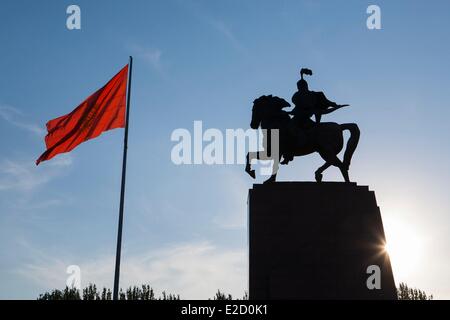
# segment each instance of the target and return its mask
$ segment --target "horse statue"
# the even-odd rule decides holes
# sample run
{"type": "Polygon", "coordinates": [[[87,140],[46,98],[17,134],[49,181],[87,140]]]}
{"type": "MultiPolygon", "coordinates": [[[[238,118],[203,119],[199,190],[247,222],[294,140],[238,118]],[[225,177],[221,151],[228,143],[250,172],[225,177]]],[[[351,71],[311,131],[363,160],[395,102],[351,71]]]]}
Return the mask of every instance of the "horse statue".
{"type": "Polygon", "coordinates": [[[323,177],[322,173],[328,168],[333,165],[339,168],[346,183],[350,181],[348,172],[353,154],[358,144],[360,133],[358,126],[354,123],[339,124],[332,122],[320,122],[315,124],[308,131],[306,135],[307,138],[301,143],[292,130],[292,121],[290,113],[282,109],[291,106],[286,100],[272,95],[264,95],[253,101],[252,117],[250,127],[253,129],[261,128],[263,132],[263,144],[265,151],[248,152],[246,160],[246,166],[245,171],[253,178],[255,178],[255,171],[251,167],[251,159],[266,160],[273,160],[272,176],[263,183],[275,182],[279,163],[282,157],[291,156],[302,156],[318,152],[325,162],[324,164],[315,171],[315,178],[317,182],[321,182],[323,177]],[[270,152],[271,146],[271,130],[278,130],[278,154],[276,155],[270,152]],[[350,136],[347,142],[342,162],[337,156],[344,147],[343,130],[350,130],[350,136]]]}

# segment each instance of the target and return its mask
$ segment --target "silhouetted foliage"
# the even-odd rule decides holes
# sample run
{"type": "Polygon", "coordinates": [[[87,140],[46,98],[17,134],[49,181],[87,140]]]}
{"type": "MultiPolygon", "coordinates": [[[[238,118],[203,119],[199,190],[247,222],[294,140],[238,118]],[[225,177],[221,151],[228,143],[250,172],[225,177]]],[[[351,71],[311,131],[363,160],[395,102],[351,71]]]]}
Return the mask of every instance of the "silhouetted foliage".
{"type": "Polygon", "coordinates": [[[82,290],[83,294],[82,293],[83,299],[84,300],[100,300],[100,296],[97,291],[97,288],[95,284],[89,284],[88,287],[87,287],[82,290]]]}
{"type": "Polygon", "coordinates": [[[410,288],[404,283],[400,283],[398,288],[397,289],[397,295],[399,300],[431,300],[433,299],[433,295],[428,296],[425,292],[415,288],[410,288]]]}
{"type": "MultiPolygon", "coordinates": [[[[48,292],[39,295],[38,300],[112,300],[112,291],[108,288],[103,288],[100,292],[97,288],[95,284],[89,284],[86,288],[82,289],[82,295],[80,295],[79,289],[66,287],[63,291],[56,289],[50,292],[48,292]]],[[[153,289],[148,285],[142,285],[141,287],[135,286],[127,288],[124,292],[121,288],[119,292],[119,299],[122,300],[180,300],[180,296],[175,294],[168,294],[164,291],[162,292],[162,296],[156,297],[153,289]]]]}
{"type": "Polygon", "coordinates": [[[221,292],[219,289],[213,299],[214,300],[233,300],[231,294],[226,295],[226,294],[221,292]]]}
{"type": "Polygon", "coordinates": [[[81,300],[80,294],[78,290],[74,288],[72,288],[66,287],[63,291],[56,289],[51,292],[47,292],[39,296],[38,300],[81,300]]]}
{"type": "MultiPolygon", "coordinates": [[[[97,288],[95,284],[90,284],[82,290],[82,295],[80,295],[80,291],[74,288],[67,287],[63,290],[56,289],[50,292],[46,292],[39,295],[38,300],[112,300],[112,291],[108,288],[103,288],[100,292],[97,288]]],[[[168,294],[164,291],[162,292],[162,296],[156,297],[153,289],[148,285],[139,286],[131,286],[124,291],[120,288],[119,295],[119,300],[180,300],[180,296],[175,294],[168,294]]],[[[409,288],[406,283],[401,283],[397,289],[398,300],[432,300],[434,295],[428,295],[423,291],[416,288],[409,288]]],[[[212,300],[233,300],[232,294],[226,294],[218,290],[212,300]]],[[[241,300],[248,300],[248,293],[245,292],[241,300]]]]}
{"type": "MultiPolygon", "coordinates": [[[[237,298],[238,299],[233,298],[231,294],[226,294],[218,290],[214,297],[213,296],[213,300],[249,300],[247,291],[244,292],[244,296],[241,299],[237,298]]],[[[211,300],[210,298],[209,300],[211,300]]]]}
{"type": "MultiPolygon", "coordinates": [[[[112,300],[112,291],[108,288],[103,288],[102,290],[98,290],[96,284],[89,284],[88,286],[81,290],[82,294],[80,296],[80,291],[76,289],[67,287],[62,291],[57,289],[39,295],[38,300],[112,300]]],[[[159,297],[156,297],[153,288],[148,285],[143,285],[139,287],[137,286],[128,287],[124,292],[121,287],[119,291],[119,300],[180,300],[180,295],[176,294],[169,294],[163,291],[159,297]]],[[[223,293],[219,289],[213,299],[214,300],[233,300],[232,295],[223,293]]],[[[245,292],[242,300],[248,300],[248,293],[245,292]]]]}

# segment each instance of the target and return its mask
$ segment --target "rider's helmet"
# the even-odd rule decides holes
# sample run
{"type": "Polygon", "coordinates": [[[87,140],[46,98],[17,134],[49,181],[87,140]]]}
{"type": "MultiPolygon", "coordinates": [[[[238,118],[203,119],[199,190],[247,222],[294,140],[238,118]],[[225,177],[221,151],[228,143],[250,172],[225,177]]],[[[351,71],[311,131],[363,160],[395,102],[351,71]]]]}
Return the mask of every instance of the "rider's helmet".
{"type": "Polygon", "coordinates": [[[297,87],[299,91],[309,91],[308,86],[308,84],[306,80],[302,79],[297,82],[297,87]]]}
{"type": "Polygon", "coordinates": [[[308,85],[307,81],[303,79],[303,76],[304,74],[309,75],[313,75],[312,70],[306,68],[302,68],[300,72],[301,78],[302,79],[297,82],[297,87],[299,91],[309,91],[308,86],[308,85]]]}

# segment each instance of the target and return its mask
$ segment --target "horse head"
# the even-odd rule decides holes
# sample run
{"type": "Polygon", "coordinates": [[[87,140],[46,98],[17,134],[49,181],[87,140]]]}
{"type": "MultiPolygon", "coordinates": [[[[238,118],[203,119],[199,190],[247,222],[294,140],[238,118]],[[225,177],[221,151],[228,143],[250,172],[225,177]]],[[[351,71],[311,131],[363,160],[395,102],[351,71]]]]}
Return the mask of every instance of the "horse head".
{"type": "Polygon", "coordinates": [[[250,125],[251,129],[258,129],[262,121],[269,120],[275,115],[283,112],[283,108],[291,106],[286,100],[285,100],[276,96],[268,95],[264,95],[254,100],[253,104],[252,113],[252,119],[250,125]]]}

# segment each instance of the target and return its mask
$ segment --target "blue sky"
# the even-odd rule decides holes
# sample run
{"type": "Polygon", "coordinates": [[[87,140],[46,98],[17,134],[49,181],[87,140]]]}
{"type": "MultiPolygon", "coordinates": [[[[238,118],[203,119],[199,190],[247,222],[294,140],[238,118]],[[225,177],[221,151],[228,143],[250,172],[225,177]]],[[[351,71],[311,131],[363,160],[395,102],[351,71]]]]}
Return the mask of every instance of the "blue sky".
{"type": "MultiPolygon", "coordinates": [[[[329,99],[352,106],[325,117],[329,121],[358,123],[363,134],[351,168],[351,178],[375,191],[385,224],[387,239],[395,247],[392,256],[395,278],[434,294],[436,298],[450,298],[450,235],[450,203],[448,189],[450,159],[447,92],[450,84],[449,1],[375,1],[76,1],[81,9],[81,30],[69,31],[66,27],[68,1],[2,1],[0,8],[0,145],[0,298],[34,298],[43,291],[65,285],[66,267],[74,263],[82,268],[82,286],[90,282],[112,287],[119,195],[123,129],[113,130],[37,167],[33,163],[44,150],[45,123],[50,119],[68,113],[125,65],[130,54],[135,57],[130,120],[129,151],[122,265],[122,285],[150,282],[157,289],[180,293],[183,298],[210,298],[218,288],[239,296],[246,290],[246,197],[252,182],[240,165],[214,166],[176,166],[171,161],[171,132],[177,128],[193,129],[193,120],[202,120],[204,128],[249,128],[252,100],[263,94],[273,94],[289,99],[294,92],[300,68],[307,66],[315,72],[309,83],[313,90],[323,90],[329,99]],[[379,4],[382,15],[382,30],[368,30],[366,9],[369,4],[379,4]]],[[[312,180],[314,170],[323,163],[317,155],[311,155],[281,169],[278,180],[312,180]]],[[[329,168],[324,177],[328,180],[341,180],[337,170],[329,168]]]]}

